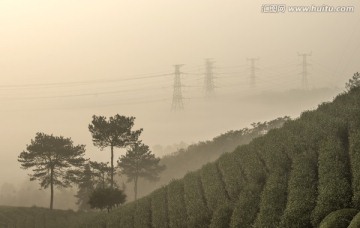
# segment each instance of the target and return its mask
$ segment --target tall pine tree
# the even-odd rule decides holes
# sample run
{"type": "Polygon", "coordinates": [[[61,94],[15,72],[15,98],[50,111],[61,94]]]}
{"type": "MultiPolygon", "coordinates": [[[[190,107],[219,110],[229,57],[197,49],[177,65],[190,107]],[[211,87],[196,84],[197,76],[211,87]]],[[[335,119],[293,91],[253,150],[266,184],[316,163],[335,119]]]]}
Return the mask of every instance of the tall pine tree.
{"type": "Polygon", "coordinates": [[[80,145],[74,146],[73,141],[69,138],[65,138],[62,136],[55,136],[42,133],[37,133],[35,139],[31,140],[31,144],[27,146],[26,150],[20,153],[17,160],[20,162],[23,169],[28,169],[32,168],[33,173],[29,175],[31,181],[38,180],[40,181],[40,186],[46,189],[50,186],[51,195],[50,196],[50,209],[53,209],[54,193],[54,187],[70,187],[73,179],[72,179],[70,174],[73,169],[77,169],[83,165],[85,161],[83,157],[85,153],[85,145],[80,145]]]}
{"type": "Polygon", "coordinates": [[[139,178],[143,178],[151,181],[155,181],[159,179],[159,175],[165,168],[165,166],[159,164],[160,159],[155,157],[155,155],[150,151],[148,146],[140,142],[138,142],[131,147],[127,152],[125,156],[123,154],[118,161],[118,166],[120,167],[121,173],[126,175],[128,179],[128,182],[134,182],[134,186],[135,200],[137,199],[137,184],[139,178]]]}
{"type": "Polygon", "coordinates": [[[101,150],[107,147],[110,147],[111,153],[111,163],[110,161],[111,169],[111,188],[115,187],[114,186],[114,178],[113,178],[115,171],[113,162],[114,158],[114,148],[125,148],[134,144],[138,139],[143,129],[140,129],[132,132],[132,128],[134,124],[135,117],[128,117],[117,114],[113,117],[110,117],[107,121],[107,118],[103,116],[93,116],[92,122],[89,126],[89,131],[91,132],[93,140],[93,144],[101,149],[101,150]]]}

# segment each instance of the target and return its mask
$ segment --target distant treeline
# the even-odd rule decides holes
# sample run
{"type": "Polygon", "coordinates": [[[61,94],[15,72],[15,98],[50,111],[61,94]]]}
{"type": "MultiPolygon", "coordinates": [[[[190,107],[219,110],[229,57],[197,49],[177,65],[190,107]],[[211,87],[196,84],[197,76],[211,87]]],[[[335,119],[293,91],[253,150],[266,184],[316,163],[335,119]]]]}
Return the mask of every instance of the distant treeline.
{"type": "MultiPolygon", "coordinates": [[[[286,122],[290,120],[290,118],[286,116],[271,121],[263,122],[253,123],[251,128],[246,128],[239,130],[234,130],[220,135],[210,140],[204,142],[200,142],[188,146],[184,149],[180,149],[172,153],[161,158],[160,164],[165,165],[166,169],[160,174],[160,180],[156,182],[151,182],[144,180],[140,180],[138,185],[139,187],[139,197],[144,196],[158,188],[169,183],[172,179],[181,178],[187,173],[199,169],[203,165],[216,160],[224,153],[233,151],[237,147],[240,145],[248,144],[252,139],[265,134],[272,129],[281,127],[286,122]]],[[[131,189],[126,192],[130,199],[133,193],[131,189]]]]}

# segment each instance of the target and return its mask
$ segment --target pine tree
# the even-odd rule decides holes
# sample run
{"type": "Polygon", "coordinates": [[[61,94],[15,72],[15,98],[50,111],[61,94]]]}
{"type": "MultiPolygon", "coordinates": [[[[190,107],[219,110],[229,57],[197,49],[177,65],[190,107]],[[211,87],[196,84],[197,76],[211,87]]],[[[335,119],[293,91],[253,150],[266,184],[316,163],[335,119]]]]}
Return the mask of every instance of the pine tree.
{"type": "Polygon", "coordinates": [[[138,142],[131,147],[127,152],[125,156],[123,154],[118,161],[118,165],[121,169],[121,173],[126,175],[128,178],[128,182],[134,182],[134,186],[135,200],[137,199],[137,184],[139,178],[143,178],[152,181],[156,181],[159,179],[159,175],[166,167],[159,164],[160,159],[155,157],[150,150],[148,146],[140,142],[138,142]]]}
{"type": "Polygon", "coordinates": [[[101,149],[101,150],[109,146],[111,150],[111,188],[115,187],[113,178],[115,171],[113,162],[114,156],[114,148],[125,148],[135,143],[140,135],[143,129],[132,131],[132,128],[134,124],[135,117],[128,117],[117,114],[113,117],[110,117],[108,121],[105,116],[93,116],[92,124],[89,125],[89,131],[91,132],[93,140],[93,144],[101,149]]]}
{"type": "Polygon", "coordinates": [[[78,183],[78,187],[79,189],[76,195],[74,195],[78,198],[77,203],[79,206],[79,210],[83,210],[86,211],[90,209],[89,200],[91,195],[94,190],[94,185],[93,174],[89,163],[87,163],[84,167],[84,169],[80,175],[78,183]]]}
{"type": "Polygon", "coordinates": [[[74,146],[72,140],[69,138],[65,138],[61,136],[55,136],[42,133],[37,133],[35,139],[31,140],[31,144],[27,146],[27,150],[20,153],[17,160],[20,162],[23,169],[33,168],[33,174],[29,174],[31,181],[38,180],[40,181],[40,186],[46,189],[50,186],[51,191],[50,200],[50,209],[53,209],[54,189],[55,186],[60,187],[70,187],[73,180],[70,174],[73,169],[77,169],[83,165],[85,161],[83,157],[85,153],[85,145],[80,145],[74,146]]]}

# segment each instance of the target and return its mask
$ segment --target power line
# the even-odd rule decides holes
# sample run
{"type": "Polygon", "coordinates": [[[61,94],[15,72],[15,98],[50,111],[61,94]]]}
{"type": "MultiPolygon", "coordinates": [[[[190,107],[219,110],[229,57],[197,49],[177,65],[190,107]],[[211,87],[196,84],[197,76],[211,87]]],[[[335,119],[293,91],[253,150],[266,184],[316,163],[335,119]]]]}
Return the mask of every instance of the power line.
{"type": "Polygon", "coordinates": [[[16,85],[12,84],[6,85],[0,85],[0,88],[18,88],[35,87],[62,86],[69,86],[89,84],[110,83],[125,81],[139,80],[143,79],[152,78],[157,78],[166,76],[170,76],[173,74],[158,74],[156,75],[138,76],[129,78],[115,79],[105,79],[93,80],[68,82],[64,82],[44,83],[35,83],[16,85]]]}
{"type": "Polygon", "coordinates": [[[243,68],[248,66],[245,64],[241,65],[237,65],[227,66],[220,66],[216,68],[223,69],[238,68],[243,68]]]}
{"type": "MultiPolygon", "coordinates": [[[[152,100],[136,100],[128,101],[130,100],[123,101],[119,101],[106,104],[105,103],[93,105],[94,104],[84,104],[86,103],[77,104],[74,106],[70,105],[61,107],[59,105],[53,106],[40,105],[42,106],[40,107],[32,107],[25,109],[28,111],[50,110],[68,110],[85,109],[102,108],[118,106],[127,105],[135,105],[144,104],[157,103],[161,103],[169,100],[167,99],[154,99],[152,100]]],[[[2,109],[0,108],[1,111],[23,111],[23,108],[7,109],[2,109]]]]}
{"type": "MultiPolygon", "coordinates": [[[[127,92],[140,91],[144,91],[143,87],[139,89],[135,89],[121,90],[110,91],[102,92],[92,92],[88,93],[70,94],[64,95],[42,96],[38,96],[30,97],[32,96],[20,97],[10,97],[10,100],[31,100],[44,99],[63,98],[85,97],[88,96],[95,96],[111,94],[115,94],[127,92]]],[[[149,88],[146,90],[152,90],[161,91],[170,87],[160,87],[158,88],[149,88]]]]}
{"type": "MultiPolygon", "coordinates": [[[[202,77],[196,77],[188,76],[182,77],[185,73],[179,70],[184,65],[175,65],[175,72],[171,73],[161,72],[158,74],[143,74],[131,77],[123,78],[66,82],[38,83],[15,85],[1,85],[0,101],[9,104],[14,100],[31,100],[61,98],[73,98],[78,103],[77,97],[87,97],[90,99],[104,98],[102,100],[107,101],[117,99],[121,96],[108,96],[100,97],[100,95],[123,93],[130,98],[145,99],[137,104],[148,103],[145,101],[150,99],[147,90],[154,90],[153,97],[161,98],[167,91],[165,90],[173,88],[173,94],[171,110],[175,111],[184,109],[184,100],[183,93],[189,94],[189,99],[198,96],[198,88],[204,87],[206,96],[211,96],[217,89],[222,87],[227,88],[234,87],[249,92],[245,87],[247,87],[246,78],[238,76],[249,70],[249,68],[241,73],[242,69],[230,69],[238,72],[215,72],[221,76],[219,81],[214,74],[214,62],[208,58],[205,62],[205,68],[201,67],[203,73],[199,74],[192,72],[187,74],[192,75],[202,75],[202,77]],[[170,85],[168,80],[160,80],[174,75],[174,84],[170,85]],[[215,81],[220,87],[215,86],[215,81]],[[128,81],[130,81],[125,83],[115,83],[128,81]],[[59,89],[56,87],[67,87],[59,89]],[[70,86],[80,86],[73,88],[70,86]],[[233,80],[230,78],[238,78],[233,80]],[[49,87],[49,90],[44,89],[49,87]],[[56,89],[50,89],[55,87],[56,89]],[[184,83],[189,85],[181,84],[184,83]]],[[[296,75],[292,71],[297,69],[286,69],[292,65],[287,64],[279,66],[267,66],[259,73],[255,72],[259,69],[255,65],[258,58],[249,58],[250,64],[250,68],[251,85],[259,87],[260,89],[277,88],[285,88],[285,85],[293,85],[297,78],[290,78],[289,74],[296,75]],[[266,74],[266,78],[260,81],[256,81],[258,74],[261,76],[266,74]]],[[[302,84],[305,90],[308,86],[308,63],[306,58],[312,54],[299,54],[303,59],[302,84]]],[[[132,100],[127,100],[127,104],[131,104],[132,100]]],[[[328,73],[332,70],[327,69],[328,73]]],[[[326,67],[322,66],[324,71],[326,67]]],[[[314,62],[315,66],[318,63],[314,62]]],[[[220,92],[225,90],[219,90],[220,92]]]]}

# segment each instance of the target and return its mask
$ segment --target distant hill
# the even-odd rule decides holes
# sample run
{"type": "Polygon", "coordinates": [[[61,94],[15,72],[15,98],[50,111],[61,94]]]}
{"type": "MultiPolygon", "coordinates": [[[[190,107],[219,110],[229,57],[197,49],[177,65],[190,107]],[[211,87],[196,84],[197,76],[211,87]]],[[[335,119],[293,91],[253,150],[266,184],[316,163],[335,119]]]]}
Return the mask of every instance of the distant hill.
{"type": "Polygon", "coordinates": [[[125,205],[106,216],[98,217],[88,222],[93,227],[135,227],[322,227],[359,227],[360,219],[360,154],[360,88],[354,88],[350,92],[339,95],[330,103],[323,103],[314,111],[304,111],[299,119],[286,122],[282,128],[271,130],[266,134],[253,140],[248,144],[239,147],[232,152],[224,154],[214,162],[206,164],[199,170],[187,174],[184,178],[172,181],[167,185],[136,201],[125,205]]]}
{"type": "MultiPolygon", "coordinates": [[[[172,179],[181,178],[187,173],[198,169],[205,164],[216,160],[224,153],[232,151],[240,145],[248,144],[251,140],[264,134],[272,129],[281,127],[286,121],[291,119],[288,117],[283,117],[271,121],[260,123],[253,123],[251,128],[245,128],[240,130],[230,131],[214,138],[210,140],[193,144],[184,149],[181,149],[169,155],[167,155],[161,158],[161,164],[166,166],[166,170],[161,173],[159,182],[150,182],[140,179],[138,184],[139,188],[139,195],[144,196],[158,188],[169,183],[172,179]]],[[[133,199],[132,187],[127,191],[128,199],[133,199]]]]}

